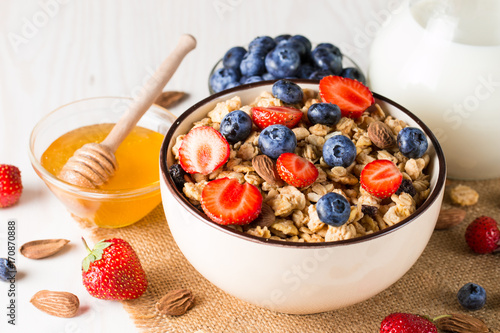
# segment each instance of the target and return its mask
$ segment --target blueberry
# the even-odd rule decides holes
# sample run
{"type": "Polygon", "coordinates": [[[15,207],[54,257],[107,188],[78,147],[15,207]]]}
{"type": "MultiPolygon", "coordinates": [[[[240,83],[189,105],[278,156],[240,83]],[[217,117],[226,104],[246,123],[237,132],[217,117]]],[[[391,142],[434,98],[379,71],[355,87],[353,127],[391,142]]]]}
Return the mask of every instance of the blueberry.
{"type": "Polygon", "coordinates": [[[310,106],[307,113],[307,117],[312,124],[321,124],[330,126],[335,125],[340,121],[341,117],[341,111],[339,107],[335,104],[329,103],[315,103],[310,106]]]}
{"type": "Polygon", "coordinates": [[[476,310],[481,309],[485,305],[486,301],[486,292],[484,288],[479,285],[472,283],[467,283],[458,291],[457,296],[459,303],[465,308],[469,310],[476,310]]]}
{"type": "Polygon", "coordinates": [[[273,38],[272,38],[268,36],[259,36],[250,42],[249,46],[249,50],[250,50],[255,47],[258,46],[262,47],[269,51],[276,47],[276,43],[273,38]]]}
{"type": "Polygon", "coordinates": [[[236,110],[229,113],[223,118],[220,124],[220,132],[226,139],[230,143],[234,143],[245,140],[249,135],[252,129],[252,120],[250,116],[245,112],[240,110],[236,110]]]}
{"type": "Polygon", "coordinates": [[[268,72],[272,75],[277,78],[282,78],[291,76],[295,76],[298,71],[300,64],[300,55],[293,49],[289,46],[285,45],[280,45],[270,52],[269,52],[265,58],[265,66],[268,72]]]}
{"type": "Polygon", "coordinates": [[[256,51],[254,52],[250,51],[245,54],[240,64],[240,70],[242,75],[250,77],[251,76],[257,76],[262,74],[266,71],[265,60],[265,55],[260,53],[256,51]]]}
{"type": "Polygon", "coordinates": [[[238,46],[237,46],[228,50],[223,57],[223,66],[226,68],[232,68],[240,70],[239,69],[239,68],[241,61],[246,53],[247,52],[245,48],[238,46]]]}
{"type": "Polygon", "coordinates": [[[276,79],[272,74],[268,73],[264,73],[262,76],[263,80],[274,80],[276,79]]]}
{"type": "Polygon", "coordinates": [[[340,75],[343,77],[353,79],[358,81],[366,85],[366,80],[364,74],[358,69],[354,67],[346,67],[345,69],[344,67],[340,75]]]}
{"type": "Polygon", "coordinates": [[[219,92],[225,89],[228,84],[234,82],[238,82],[240,78],[239,72],[232,68],[220,68],[214,72],[210,78],[210,86],[214,92],[219,92]]]}
{"type": "Polygon", "coordinates": [[[275,97],[288,104],[297,104],[302,102],[304,95],[302,90],[300,86],[290,81],[283,79],[275,82],[272,87],[272,92],[275,97]]]}
{"type": "Polygon", "coordinates": [[[334,192],[331,192],[324,195],[317,201],[316,205],[316,209],[319,219],[323,222],[329,225],[336,227],[340,227],[348,221],[351,211],[350,204],[344,196],[334,192]]]}
{"type": "Polygon", "coordinates": [[[353,142],[347,137],[343,135],[334,135],[328,139],[325,143],[323,147],[323,158],[326,163],[331,167],[340,166],[347,167],[353,163],[355,159],[356,155],[356,148],[353,142]]]}
{"type": "Polygon", "coordinates": [[[239,82],[232,82],[228,83],[225,87],[225,89],[228,89],[239,86],[240,85],[242,84],[239,82]]]}
{"type": "Polygon", "coordinates": [[[185,178],[183,177],[187,174],[186,173],[182,168],[180,164],[173,164],[168,170],[170,175],[176,186],[181,192],[183,188],[185,183],[185,178]]]}
{"type": "Polygon", "coordinates": [[[342,57],[336,54],[331,52],[325,48],[317,48],[311,52],[311,56],[316,67],[320,68],[319,69],[331,71],[335,75],[339,75],[342,70],[342,57]]]}
{"type": "Polygon", "coordinates": [[[397,142],[399,149],[403,155],[409,158],[418,158],[422,157],[427,150],[428,146],[427,138],[423,131],[417,128],[411,127],[405,127],[398,133],[397,138],[397,142]]]}
{"type": "Polygon", "coordinates": [[[245,84],[250,83],[263,81],[264,79],[260,76],[249,76],[251,77],[247,77],[245,81],[243,83],[245,84]]]}
{"type": "Polygon", "coordinates": [[[276,160],[281,154],[288,152],[294,152],[297,144],[297,140],[295,135],[292,130],[287,127],[283,125],[272,125],[265,128],[260,134],[258,140],[258,146],[262,153],[276,160]]]}
{"type": "Polygon", "coordinates": [[[8,281],[16,277],[17,271],[16,266],[9,260],[5,258],[0,258],[0,280],[8,281]]]}
{"type": "Polygon", "coordinates": [[[331,71],[327,70],[315,70],[309,77],[309,79],[316,80],[321,80],[322,78],[326,76],[333,75],[333,74],[331,71]]]}
{"type": "Polygon", "coordinates": [[[300,42],[296,40],[289,39],[289,40],[281,42],[278,47],[286,47],[292,49],[298,53],[301,59],[305,59],[305,58],[308,53],[308,52],[305,45],[300,42]]]}
{"type": "Polygon", "coordinates": [[[340,56],[342,59],[342,54],[339,48],[336,46],[330,43],[321,43],[317,45],[315,49],[322,48],[323,48],[334,54],[340,56]]]}
{"type": "Polygon", "coordinates": [[[291,35],[287,34],[283,34],[278,36],[277,35],[274,39],[274,42],[275,40],[276,44],[279,44],[281,42],[285,41],[291,38],[291,35]]]}
{"type": "Polygon", "coordinates": [[[314,67],[310,64],[306,64],[301,64],[298,70],[297,75],[300,78],[304,79],[308,79],[313,72],[315,71],[314,67]]]}
{"type": "Polygon", "coordinates": [[[305,46],[306,50],[307,51],[311,51],[312,45],[308,38],[305,37],[301,35],[295,35],[291,37],[290,40],[297,41],[301,43],[305,46]]]}

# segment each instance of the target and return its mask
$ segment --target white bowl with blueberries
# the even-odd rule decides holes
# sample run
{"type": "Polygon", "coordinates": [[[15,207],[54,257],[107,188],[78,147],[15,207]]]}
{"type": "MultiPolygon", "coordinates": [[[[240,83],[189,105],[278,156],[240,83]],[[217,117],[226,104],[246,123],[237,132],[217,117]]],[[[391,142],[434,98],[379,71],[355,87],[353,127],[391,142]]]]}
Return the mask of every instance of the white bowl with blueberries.
{"type": "MultiPolygon", "coordinates": [[[[309,314],[333,310],[361,302],[386,289],[406,273],[417,260],[428,243],[438,217],[444,192],[446,169],[443,153],[434,135],[415,115],[387,98],[370,92],[370,99],[362,96],[354,103],[340,101],[333,106],[326,105],[332,94],[319,88],[322,103],[314,102],[305,112],[297,108],[298,95],[318,91],[318,81],[294,79],[274,82],[255,82],[250,85],[233,87],[212,95],[194,105],[181,115],[167,133],[160,154],[162,200],[169,227],[176,242],[186,258],[203,276],[225,292],[254,305],[280,312],[294,314],[309,314]],[[322,168],[336,167],[349,169],[357,164],[356,157],[357,146],[339,131],[329,133],[324,143],[321,159],[308,160],[298,153],[296,126],[311,129],[318,124],[334,128],[346,117],[351,117],[361,128],[364,115],[378,112],[375,102],[386,114],[406,124],[391,149],[404,155],[404,159],[427,157],[425,170],[428,189],[424,200],[408,215],[401,220],[380,230],[333,242],[328,233],[353,224],[353,212],[360,210],[345,193],[365,191],[378,198],[380,206],[387,204],[389,210],[397,205],[390,202],[394,196],[412,196],[412,180],[404,178],[395,163],[381,157],[363,166],[358,184],[336,185],[318,199],[307,199],[312,218],[315,213],[322,224],[314,241],[310,236],[282,235],[278,232],[265,236],[248,232],[264,213],[264,202],[277,214],[263,185],[255,186],[245,181],[241,184],[233,178],[200,177],[206,179],[199,203],[184,194],[187,186],[196,186],[199,173],[209,175],[219,168],[226,168],[231,151],[254,132],[259,132],[256,156],[273,161],[276,165],[282,184],[273,189],[294,188],[305,191],[319,179],[322,168]],[[204,119],[220,102],[227,101],[238,95],[244,110],[234,110],[226,114],[218,126],[192,125],[204,119]],[[264,107],[254,106],[249,111],[246,107],[264,92],[271,94],[285,105],[264,107]],[[172,152],[179,136],[186,134],[177,153],[172,152]],[[371,104],[367,107],[347,109],[350,104],[371,104]],[[296,119],[296,111],[304,117],[296,119]],[[208,153],[209,161],[201,161],[208,153]]],[[[359,85],[354,80],[328,76],[320,81],[327,87],[345,83],[359,85]]],[[[367,216],[375,213],[363,205],[362,210],[367,216]]],[[[291,214],[278,216],[281,220],[292,219],[291,214]]],[[[373,146],[374,151],[383,150],[373,146]]]]}
{"type": "Polygon", "coordinates": [[[243,84],[248,84],[261,81],[276,80],[281,78],[318,80],[328,75],[338,75],[355,79],[366,84],[365,77],[358,65],[350,58],[342,53],[338,47],[330,43],[320,43],[313,47],[309,39],[301,35],[292,35],[284,34],[273,38],[266,36],[257,37],[249,43],[248,48],[237,46],[230,48],[216,64],[209,75],[209,90],[211,94],[243,84]]]}

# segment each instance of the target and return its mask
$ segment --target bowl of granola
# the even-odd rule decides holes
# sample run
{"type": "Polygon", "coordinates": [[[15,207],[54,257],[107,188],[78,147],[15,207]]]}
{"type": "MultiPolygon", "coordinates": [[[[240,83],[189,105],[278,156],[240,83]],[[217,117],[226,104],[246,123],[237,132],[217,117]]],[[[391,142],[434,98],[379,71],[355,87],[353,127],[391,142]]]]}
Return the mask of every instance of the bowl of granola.
{"type": "Polygon", "coordinates": [[[186,258],[205,278],[224,291],[251,304],[284,313],[309,314],[333,310],[361,302],[388,288],[409,270],[425,248],[434,229],[443,197],[446,174],[444,155],[434,135],[424,123],[402,106],[347,79],[332,76],[320,80],[282,80],[275,83],[259,82],[243,85],[214,94],[194,105],[181,115],[167,133],[160,152],[161,186],[163,206],[172,235],[186,258]]]}

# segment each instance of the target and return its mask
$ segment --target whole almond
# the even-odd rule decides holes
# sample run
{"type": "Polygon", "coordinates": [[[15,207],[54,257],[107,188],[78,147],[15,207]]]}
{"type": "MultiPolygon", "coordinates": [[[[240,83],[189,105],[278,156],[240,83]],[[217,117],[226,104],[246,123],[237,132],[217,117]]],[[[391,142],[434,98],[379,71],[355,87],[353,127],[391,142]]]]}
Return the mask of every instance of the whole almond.
{"type": "Polygon", "coordinates": [[[177,91],[166,91],[161,93],[159,97],[155,100],[155,104],[159,105],[166,109],[170,108],[176,104],[186,96],[187,95],[183,92],[177,91]]]}
{"type": "Polygon", "coordinates": [[[168,315],[177,316],[183,315],[185,313],[194,305],[194,296],[190,290],[184,289],[178,289],[180,290],[175,290],[168,293],[156,303],[155,308],[159,313],[168,315]]]}
{"type": "Polygon", "coordinates": [[[464,314],[453,314],[443,316],[435,321],[435,323],[438,329],[449,332],[464,333],[486,333],[490,332],[488,327],[486,325],[481,319],[477,318],[464,314]]]}
{"type": "Polygon", "coordinates": [[[252,160],[252,164],[257,174],[261,177],[267,182],[272,185],[275,185],[280,187],[284,185],[283,181],[279,175],[275,164],[271,158],[265,155],[256,155],[252,160]]]}
{"type": "Polygon", "coordinates": [[[77,296],[69,292],[55,291],[41,290],[32,297],[30,301],[35,307],[42,311],[46,313],[54,316],[66,318],[70,318],[75,316],[79,308],[79,300],[77,296]]]}
{"type": "Polygon", "coordinates": [[[461,223],[464,219],[466,215],[466,211],[464,209],[456,208],[450,208],[448,209],[444,209],[440,212],[435,228],[437,230],[441,230],[450,228],[461,223]]]}
{"type": "Polygon", "coordinates": [[[380,121],[375,121],[369,124],[367,131],[368,136],[374,145],[381,149],[389,148],[395,145],[396,141],[393,134],[391,129],[384,123],[380,121]]]}
{"type": "Polygon", "coordinates": [[[56,253],[66,246],[67,243],[69,243],[69,240],[63,239],[47,239],[43,240],[30,241],[26,243],[21,246],[19,250],[22,255],[28,258],[33,259],[40,259],[48,257],[56,253]]]}
{"type": "Polygon", "coordinates": [[[275,213],[273,209],[268,205],[265,203],[263,203],[261,208],[261,212],[257,218],[253,221],[251,223],[252,226],[268,227],[274,224],[276,219],[275,213]]]}

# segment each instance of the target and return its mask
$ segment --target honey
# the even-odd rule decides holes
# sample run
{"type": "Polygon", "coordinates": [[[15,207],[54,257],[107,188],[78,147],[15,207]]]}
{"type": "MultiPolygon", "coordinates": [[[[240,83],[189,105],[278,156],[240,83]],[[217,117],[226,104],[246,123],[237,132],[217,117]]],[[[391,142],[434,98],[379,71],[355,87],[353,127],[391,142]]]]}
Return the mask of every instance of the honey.
{"type": "MultiPolygon", "coordinates": [[[[164,136],[161,134],[145,128],[136,126],[119,147],[115,154],[118,165],[118,169],[108,182],[100,186],[99,190],[113,191],[113,194],[92,198],[81,196],[75,199],[75,194],[63,193],[59,190],[56,194],[65,204],[76,219],[85,222],[89,222],[101,227],[122,227],[138,221],[160,203],[161,199],[158,189],[154,191],[137,195],[123,195],[123,192],[146,187],[159,182],[159,152],[164,136]]],[[[102,142],[115,124],[97,124],[76,129],[61,136],[50,145],[43,154],[40,161],[44,168],[57,177],[58,173],[77,149],[90,142],[98,143],[102,142]]]]}

